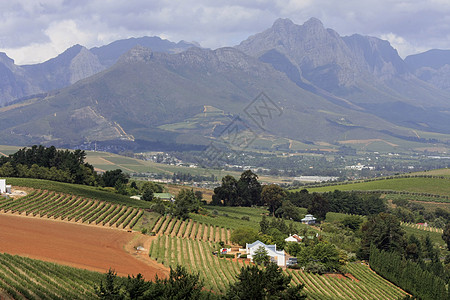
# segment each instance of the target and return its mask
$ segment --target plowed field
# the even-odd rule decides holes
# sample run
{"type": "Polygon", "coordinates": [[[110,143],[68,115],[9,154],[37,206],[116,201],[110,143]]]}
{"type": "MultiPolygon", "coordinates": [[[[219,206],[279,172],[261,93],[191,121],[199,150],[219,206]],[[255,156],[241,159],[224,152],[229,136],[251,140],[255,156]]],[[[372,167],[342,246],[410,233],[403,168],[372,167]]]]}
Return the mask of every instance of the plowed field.
{"type": "Polygon", "coordinates": [[[152,260],[147,256],[150,243],[150,238],[137,233],[130,233],[122,230],[102,228],[86,225],[17,216],[12,215],[0,214],[0,252],[14,254],[100,272],[106,272],[111,266],[119,275],[123,276],[140,273],[148,280],[153,280],[156,274],[160,277],[167,277],[168,269],[152,260]],[[136,253],[133,247],[143,245],[148,250],[140,254],[136,253]]]}

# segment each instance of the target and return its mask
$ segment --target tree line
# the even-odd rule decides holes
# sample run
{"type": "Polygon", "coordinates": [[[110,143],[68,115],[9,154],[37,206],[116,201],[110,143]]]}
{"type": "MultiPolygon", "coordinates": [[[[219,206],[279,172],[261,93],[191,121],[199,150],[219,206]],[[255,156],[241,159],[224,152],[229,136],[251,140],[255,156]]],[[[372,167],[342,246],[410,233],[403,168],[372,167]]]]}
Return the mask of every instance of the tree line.
{"type": "Polygon", "coordinates": [[[104,279],[99,284],[94,286],[95,292],[100,299],[116,300],[175,299],[237,299],[289,299],[296,300],[305,299],[306,297],[303,291],[304,286],[300,284],[295,286],[291,285],[291,276],[283,274],[282,270],[275,263],[269,263],[266,268],[262,269],[256,266],[250,266],[242,267],[240,272],[236,277],[236,282],[228,287],[227,291],[222,295],[215,294],[205,289],[203,281],[200,278],[199,274],[190,274],[184,267],[178,266],[174,269],[170,268],[170,273],[168,278],[162,279],[158,277],[153,281],[146,281],[141,274],[135,276],[128,276],[128,278],[119,278],[114,270],[109,270],[104,279]]]}
{"type": "Polygon", "coordinates": [[[269,210],[274,216],[300,221],[303,215],[297,208],[300,207],[305,208],[319,220],[324,220],[327,212],[336,212],[349,214],[366,215],[376,214],[387,210],[386,205],[379,194],[367,194],[352,192],[337,191],[325,193],[309,193],[306,189],[296,192],[288,192],[281,187],[275,184],[266,185],[262,186],[258,180],[258,176],[249,169],[241,174],[238,181],[232,176],[228,175],[222,178],[221,186],[215,188],[212,200],[212,205],[235,206],[268,206],[269,210]]]}
{"type": "Polygon", "coordinates": [[[67,150],[58,150],[53,146],[47,147],[40,145],[35,145],[29,148],[25,147],[8,156],[0,157],[0,177],[33,178],[51,180],[55,181],[78,184],[107,187],[115,187],[119,193],[125,193],[120,189],[125,189],[125,186],[128,182],[129,176],[125,174],[119,169],[104,172],[103,174],[98,174],[94,171],[94,167],[85,161],[86,157],[85,151],[78,149],[73,151],[67,150]]]}

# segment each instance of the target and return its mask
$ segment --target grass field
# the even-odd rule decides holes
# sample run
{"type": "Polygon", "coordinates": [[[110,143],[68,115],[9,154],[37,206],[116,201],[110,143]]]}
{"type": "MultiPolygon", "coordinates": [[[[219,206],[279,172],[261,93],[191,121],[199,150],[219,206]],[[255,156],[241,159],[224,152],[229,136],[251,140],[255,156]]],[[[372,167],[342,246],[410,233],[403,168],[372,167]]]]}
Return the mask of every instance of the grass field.
{"type": "Polygon", "coordinates": [[[442,168],[444,169],[439,169],[431,170],[424,172],[417,172],[411,174],[413,175],[428,175],[439,176],[443,176],[449,178],[450,178],[450,168],[442,168]]]}
{"type": "Polygon", "coordinates": [[[426,193],[446,196],[450,196],[450,179],[430,178],[424,178],[418,177],[416,178],[400,178],[388,179],[365,182],[344,184],[340,185],[334,185],[323,187],[307,188],[309,192],[325,192],[337,190],[348,191],[356,190],[365,191],[389,190],[396,191],[402,191],[420,193],[426,193]]]}
{"type": "MultiPolygon", "coordinates": [[[[260,226],[259,223],[264,215],[268,213],[267,208],[243,207],[229,207],[206,205],[205,209],[209,212],[210,216],[195,214],[191,214],[190,217],[197,222],[233,229],[243,227],[250,227],[259,230],[260,226]],[[249,220],[241,219],[248,216],[249,220]]],[[[300,229],[306,226],[300,222],[285,220],[287,227],[292,222],[296,228],[300,229]]],[[[306,209],[301,209],[306,215],[306,209]]],[[[272,217],[268,216],[268,220],[270,221],[272,217]]]]}

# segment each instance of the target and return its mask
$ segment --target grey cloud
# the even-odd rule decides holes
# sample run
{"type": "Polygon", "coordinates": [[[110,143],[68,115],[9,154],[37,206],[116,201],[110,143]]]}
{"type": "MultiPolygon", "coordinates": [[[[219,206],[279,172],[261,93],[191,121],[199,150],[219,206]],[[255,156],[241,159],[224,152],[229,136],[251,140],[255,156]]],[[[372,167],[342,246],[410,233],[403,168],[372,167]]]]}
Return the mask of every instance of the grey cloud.
{"type": "Polygon", "coordinates": [[[23,0],[19,0],[12,4],[5,3],[0,4],[0,15],[2,22],[0,29],[0,49],[12,49],[34,44],[42,44],[49,43],[51,39],[47,31],[51,25],[66,20],[71,20],[77,25],[77,29],[89,36],[85,41],[69,41],[74,44],[84,42],[87,47],[96,46],[114,39],[145,35],[158,35],[176,41],[180,40],[197,41],[204,46],[214,48],[234,45],[251,35],[266,29],[278,18],[289,18],[300,25],[311,17],[319,18],[327,28],[332,28],[342,35],[357,33],[365,35],[384,36],[391,34],[402,38],[414,46],[424,48],[450,48],[450,42],[447,37],[450,27],[449,17],[450,7],[447,1],[397,0],[367,0],[363,1],[351,0],[340,1],[328,0],[260,0],[256,1],[244,0],[217,1],[201,0],[170,1],[158,0],[153,1],[141,0],[128,1],[78,0],[42,0],[38,2],[23,0]]]}

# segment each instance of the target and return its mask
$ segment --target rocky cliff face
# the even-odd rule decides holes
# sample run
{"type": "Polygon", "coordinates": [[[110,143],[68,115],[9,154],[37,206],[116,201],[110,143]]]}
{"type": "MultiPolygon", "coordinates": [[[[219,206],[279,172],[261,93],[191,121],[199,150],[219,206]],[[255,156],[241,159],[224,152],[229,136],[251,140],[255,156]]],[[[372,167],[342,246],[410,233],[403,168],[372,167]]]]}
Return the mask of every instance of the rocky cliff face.
{"type": "Polygon", "coordinates": [[[25,70],[19,66],[15,65],[13,60],[4,53],[0,53],[0,106],[1,106],[14,99],[22,97],[34,93],[38,93],[42,90],[37,86],[36,86],[28,76],[25,70]]]}
{"type": "Polygon", "coordinates": [[[442,50],[434,49],[426,52],[406,57],[405,62],[408,66],[414,73],[417,77],[441,89],[445,90],[450,91],[450,50],[442,50]]]}
{"type": "Polygon", "coordinates": [[[313,18],[302,25],[297,25],[287,19],[280,19],[275,22],[272,27],[265,31],[255,35],[242,42],[236,48],[250,55],[259,57],[265,54],[269,51],[275,50],[287,58],[293,65],[297,67],[301,77],[326,90],[332,90],[342,86],[350,86],[354,84],[356,78],[354,70],[359,70],[359,66],[352,59],[352,54],[350,50],[336,32],[330,29],[325,29],[323,25],[319,20],[313,18]]]}
{"type": "Polygon", "coordinates": [[[72,84],[82,79],[86,78],[104,70],[105,68],[100,62],[98,58],[87,49],[84,47],[82,47],[78,54],[71,60],[68,68],[70,76],[69,83],[64,85],[72,84]]]}
{"type": "Polygon", "coordinates": [[[262,60],[271,63],[278,69],[289,69],[289,78],[294,79],[294,73],[301,77],[297,79],[302,82],[307,81],[327,91],[336,92],[342,88],[353,88],[362,80],[372,81],[376,79],[381,81],[388,80],[393,76],[404,75],[408,73],[406,65],[398,55],[397,51],[391,47],[388,42],[376,38],[357,35],[349,37],[342,37],[332,29],[326,29],[319,20],[312,18],[300,26],[287,19],[278,19],[270,29],[249,38],[236,47],[247,54],[262,58],[262,60]],[[279,56],[274,60],[273,55],[279,56]],[[295,72],[293,68],[298,68],[295,72]]]}
{"type": "Polygon", "coordinates": [[[395,49],[386,41],[373,37],[367,37],[356,34],[349,37],[343,37],[344,41],[357,59],[359,65],[377,78],[383,81],[388,80],[395,76],[406,75],[409,73],[406,63],[402,60],[395,49]]]}

